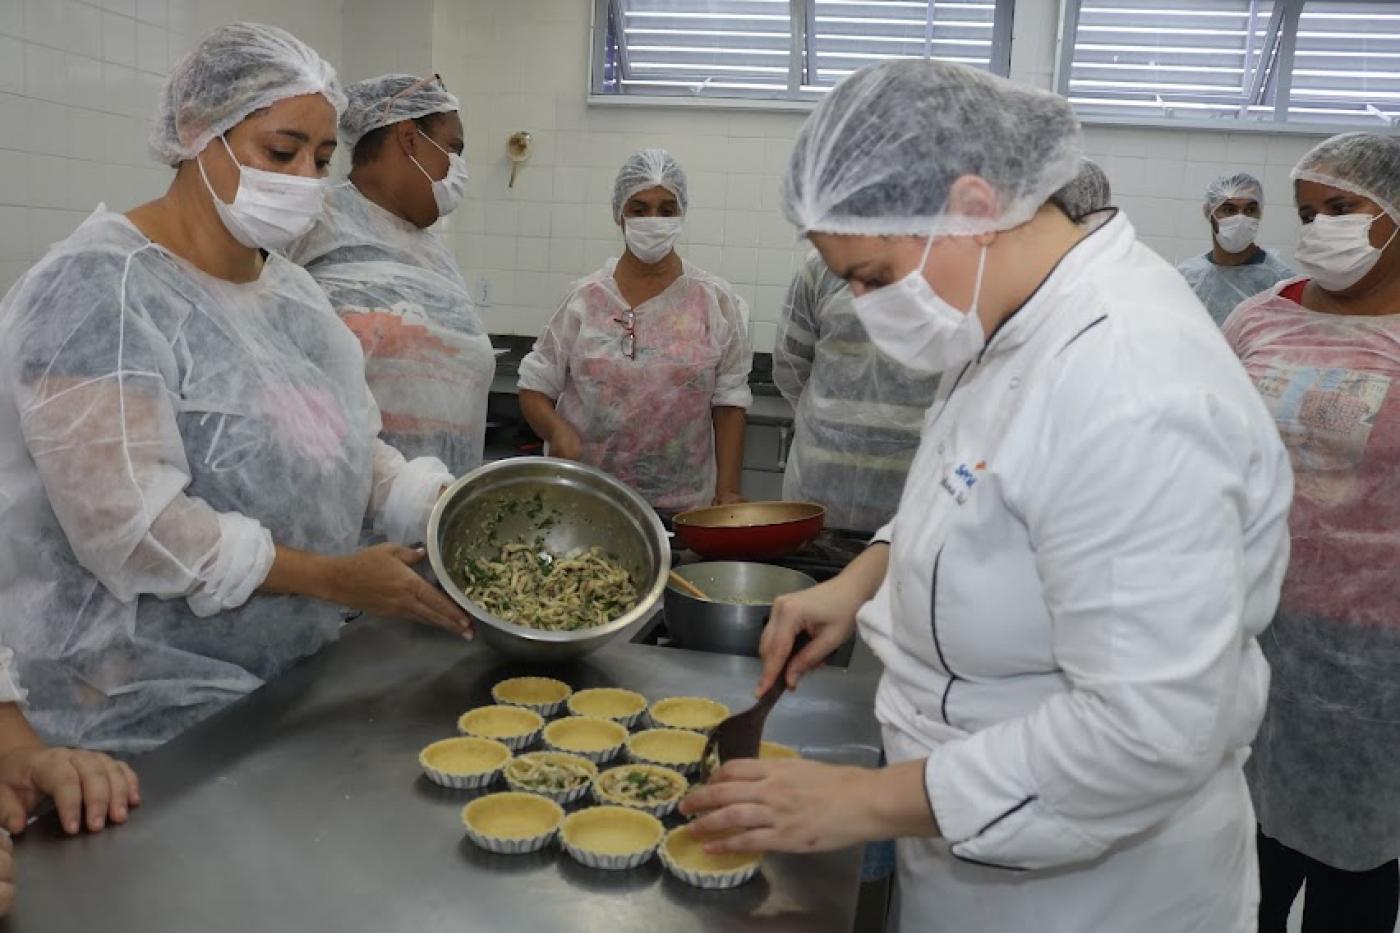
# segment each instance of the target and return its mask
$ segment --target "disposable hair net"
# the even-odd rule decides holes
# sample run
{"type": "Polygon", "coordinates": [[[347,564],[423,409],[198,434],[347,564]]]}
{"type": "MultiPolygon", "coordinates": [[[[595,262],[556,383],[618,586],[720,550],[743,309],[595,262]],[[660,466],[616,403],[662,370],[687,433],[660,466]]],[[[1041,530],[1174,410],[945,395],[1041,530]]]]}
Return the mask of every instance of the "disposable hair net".
{"type": "Polygon", "coordinates": [[[346,105],[334,68],[303,42],[281,28],[259,24],[235,23],[214,28],[175,66],[163,90],[149,144],[153,156],[171,167],[195,157],[213,139],[226,133],[256,111],[292,97],[320,93],[341,113],[346,105]]]}
{"type": "Polygon", "coordinates": [[[1219,176],[1210,183],[1205,193],[1203,208],[1207,216],[1211,215],[1221,204],[1228,200],[1239,198],[1253,199],[1263,206],[1264,194],[1262,183],[1250,173],[1241,172],[1232,174],[1219,176]]]}
{"type": "Polygon", "coordinates": [[[783,499],[819,502],[827,508],[827,523],[834,528],[874,533],[894,517],[918,443],[926,410],[934,398],[940,379],[909,370],[877,350],[855,312],[849,287],[831,271],[815,251],[798,271],[791,284],[772,355],[773,381],[795,410],[794,432],[783,480],[783,499]]]}
{"type": "Polygon", "coordinates": [[[390,74],[357,82],[346,87],[347,104],[339,124],[340,136],[345,146],[352,150],[363,137],[374,130],[406,120],[417,119],[434,114],[460,111],[459,100],[436,79],[425,82],[418,76],[403,74],[390,74]]]}
{"type": "Polygon", "coordinates": [[[1294,181],[1303,180],[1321,183],[1365,197],[1380,206],[1396,223],[1400,225],[1400,139],[1367,132],[1353,132],[1335,136],[1319,144],[1303,157],[1290,175],[1294,181]]]}
{"type": "Polygon", "coordinates": [[[1078,172],[1083,147],[1079,124],[1068,102],[1057,95],[1025,87],[965,66],[941,62],[903,60],[862,69],[833,89],[800,130],[781,190],[785,216],[803,232],[867,235],[969,234],[1010,229],[1025,222],[1078,172]],[[951,185],[964,174],[980,177],[993,188],[1000,202],[992,216],[971,217],[952,214],[947,203],[951,185]]]}
{"type": "Polygon", "coordinates": [[[613,219],[620,219],[627,200],[637,193],[655,187],[663,187],[675,195],[683,215],[687,211],[688,195],[686,175],[678,162],[666,150],[654,148],[643,150],[628,158],[619,171],[616,179],[612,200],[613,219]]]}
{"type": "Polygon", "coordinates": [[[1083,158],[1080,162],[1079,172],[1071,181],[1052,196],[1052,200],[1058,203],[1070,218],[1076,221],[1111,205],[1111,187],[1108,177],[1100,166],[1091,159],[1083,158]]]}
{"type": "Polygon", "coordinates": [[[421,542],[436,492],[452,475],[429,458],[410,463],[377,439],[381,419],[364,384],[362,351],[309,274],[273,253],[256,282],[235,284],[209,276],[153,244],[121,215],[100,210],[31,269],[0,305],[0,515],[0,641],[15,651],[29,695],[27,713],[41,735],[53,743],[132,753],[148,750],[228,704],[336,637],[342,623],[340,608],[314,599],[258,593],[279,545],[337,555],[356,549],[366,520],[400,544],[421,542]]]}

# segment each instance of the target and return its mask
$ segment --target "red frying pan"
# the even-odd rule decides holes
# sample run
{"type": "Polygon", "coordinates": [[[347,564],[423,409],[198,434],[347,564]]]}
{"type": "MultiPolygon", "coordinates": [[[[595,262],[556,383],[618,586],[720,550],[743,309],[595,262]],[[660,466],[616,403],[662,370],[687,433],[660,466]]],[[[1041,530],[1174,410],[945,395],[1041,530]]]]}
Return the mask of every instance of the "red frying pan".
{"type": "Polygon", "coordinates": [[[815,502],[754,502],[702,508],[679,514],[674,518],[674,531],[681,544],[708,559],[757,561],[777,559],[793,553],[812,541],[824,528],[825,508],[815,502]]]}

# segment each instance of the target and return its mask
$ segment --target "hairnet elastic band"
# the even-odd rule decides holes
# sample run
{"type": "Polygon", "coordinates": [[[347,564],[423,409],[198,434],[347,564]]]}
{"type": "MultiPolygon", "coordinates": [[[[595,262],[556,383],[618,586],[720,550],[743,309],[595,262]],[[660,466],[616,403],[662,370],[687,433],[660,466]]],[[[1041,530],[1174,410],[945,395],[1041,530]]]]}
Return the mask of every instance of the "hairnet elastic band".
{"type": "Polygon", "coordinates": [[[1357,185],[1329,175],[1309,170],[1301,170],[1295,169],[1291,174],[1291,179],[1295,181],[1302,180],[1310,181],[1346,191],[1376,203],[1396,224],[1400,226],[1400,212],[1394,205],[1357,185]]]}

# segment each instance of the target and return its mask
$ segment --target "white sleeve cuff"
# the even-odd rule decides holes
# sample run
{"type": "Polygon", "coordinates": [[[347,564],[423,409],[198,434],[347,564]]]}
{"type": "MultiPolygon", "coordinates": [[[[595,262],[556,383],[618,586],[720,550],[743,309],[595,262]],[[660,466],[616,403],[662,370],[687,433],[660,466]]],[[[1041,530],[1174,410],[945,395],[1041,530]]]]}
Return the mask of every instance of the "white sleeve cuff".
{"type": "Polygon", "coordinates": [[[376,520],[376,531],[390,541],[409,546],[421,544],[425,540],[428,520],[442,487],[453,483],[454,477],[442,461],[432,457],[420,457],[406,463],[395,478],[384,506],[376,520]]]}
{"type": "Polygon", "coordinates": [[[717,389],[712,398],[712,407],[735,407],[747,410],[752,407],[753,401],[752,391],[746,382],[741,382],[737,385],[726,388],[722,384],[717,389]]]}
{"type": "Polygon", "coordinates": [[[539,350],[533,350],[521,360],[519,366],[517,384],[519,390],[535,391],[557,400],[563,392],[565,377],[562,367],[555,367],[539,350]]]}
{"type": "Polygon", "coordinates": [[[874,534],[870,541],[870,545],[879,544],[892,544],[893,524],[895,523],[891,520],[878,530],[874,534]]]}
{"type": "Polygon", "coordinates": [[[938,826],[955,858],[988,866],[1016,870],[1042,869],[1089,861],[1102,853],[1106,847],[1089,839],[1046,806],[1036,787],[1023,786],[1014,773],[999,772],[980,746],[987,741],[988,733],[983,732],[947,744],[932,752],[925,765],[925,789],[938,826]]]}
{"type": "Polygon", "coordinates": [[[14,654],[12,650],[7,648],[0,648],[0,703],[14,703],[21,702],[27,697],[27,692],[20,687],[14,669],[14,654]]]}
{"type": "Polygon", "coordinates": [[[220,536],[218,547],[210,560],[198,572],[198,586],[185,600],[197,617],[204,618],[243,605],[265,580],[275,559],[275,546],[270,532],[256,520],[235,512],[218,513],[220,536]]]}

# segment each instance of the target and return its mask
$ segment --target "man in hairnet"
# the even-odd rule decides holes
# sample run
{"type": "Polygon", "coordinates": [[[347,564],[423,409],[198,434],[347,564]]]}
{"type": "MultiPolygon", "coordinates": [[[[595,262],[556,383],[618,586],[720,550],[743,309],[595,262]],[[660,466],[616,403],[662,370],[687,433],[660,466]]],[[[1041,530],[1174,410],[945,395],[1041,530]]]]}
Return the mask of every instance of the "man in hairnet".
{"type": "Polygon", "coordinates": [[[351,149],[353,166],[348,180],[329,189],[324,213],[315,228],[288,251],[289,257],[305,267],[325,290],[339,316],[359,339],[366,358],[366,378],[382,414],[384,440],[407,456],[435,456],[460,476],[482,462],[488,394],[495,371],[495,355],[449,245],[430,227],[451,213],[463,199],[467,177],[459,103],[437,77],[390,74],[351,84],[346,90],[348,105],[339,122],[340,141],[351,149]]]}
{"type": "Polygon", "coordinates": [[[621,257],[574,284],[519,369],[520,408],[531,426],[549,445],[549,453],[600,467],[636,490],[658,510],[674,512],[740,500],[745,412],[753,399],[747,381],[752,361],[745,304],[727,282],[682,260],[676,251],[688,202],[687,179],[679,163],[663,149],[645,149],[627,159],[616,177],[611,212],[626,244],[621,257]]]}
{"type": "Polygon", "coordinates": [[[1258,179],[1247,173],[1241,172],[1216,178],[1207,189],[1203,209],[1212,233],[1211,251],[1181,263],[1178,268],[1217,323],[1221,324],[1240,302],[1295,274],[1286,264],[1256,243],[1262,213],[1263,189],[1258,179]]]}

